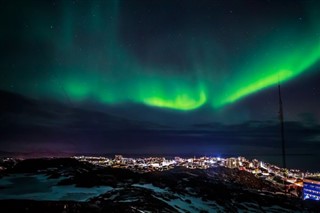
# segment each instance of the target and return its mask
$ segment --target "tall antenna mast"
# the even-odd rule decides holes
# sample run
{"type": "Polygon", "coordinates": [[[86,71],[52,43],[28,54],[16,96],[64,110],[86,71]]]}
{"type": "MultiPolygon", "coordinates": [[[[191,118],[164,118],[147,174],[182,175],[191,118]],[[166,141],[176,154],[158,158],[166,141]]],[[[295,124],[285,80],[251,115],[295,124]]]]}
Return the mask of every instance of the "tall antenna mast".
{"type": "Polygon", "coordinates": [[[286,168],[286,154],[285,147],[284,130],[284,122],[283,107],[281,95],[281,91],[280,82],[278,82],[279,101],[279,116],[281,128],[281,133],[282,149],[282,158],[283,168],[287,169],[286,168]]]}

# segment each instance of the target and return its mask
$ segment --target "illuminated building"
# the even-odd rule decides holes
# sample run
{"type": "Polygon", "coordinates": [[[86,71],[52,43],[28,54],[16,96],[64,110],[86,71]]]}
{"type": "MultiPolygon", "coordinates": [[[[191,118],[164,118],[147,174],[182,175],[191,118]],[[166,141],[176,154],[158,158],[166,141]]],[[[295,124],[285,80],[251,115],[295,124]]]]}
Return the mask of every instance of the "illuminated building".
{"type": "Polygon", "coordinates": [[[320,178],[314,177],[308,177],[303,180],[303,199],[305,200],[307,199],[318,200],[319,202],[320,198],[320,178]]]}
{"type": "Polygon", "coordinates": [[[226,167],[230,168],[233,169],[231,168],[236,168],[238,166],[237,163],[237,159],[235,158],[228,158],[226,162],[226,167]]]}

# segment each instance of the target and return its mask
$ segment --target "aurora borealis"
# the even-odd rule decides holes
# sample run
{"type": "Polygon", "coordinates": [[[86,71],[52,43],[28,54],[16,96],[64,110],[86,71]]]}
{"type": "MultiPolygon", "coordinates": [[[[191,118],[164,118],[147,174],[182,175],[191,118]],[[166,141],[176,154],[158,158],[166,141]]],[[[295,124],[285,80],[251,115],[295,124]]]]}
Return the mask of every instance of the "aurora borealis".
{"type": "MultiPolygon", "coordinates": [[[[102,104],[111,105],[131,102],[156,107],[180,110],[193,110],[206,105],[211,106],[213,110],[231,104],[280,82],[289,81],[310,70],[320,60],[320,30],[315,9],[310,2],[298,1],[299,8],[293,8],[286,15],[277,10],[272,14],[262,16],[248,11],[239,3],[232,1],[225,5],[219,2],[226,13],[218,12],[218,8],[210,9],[214,4],[204,0],[195,11],[191,10],[195,3],[187,0],[182,7],[178,1],[161,4],[150,1],[137,4],[124,1],[92,2],[52,1],[50,5],[39,5],[52,7],[51,11],[38,11],[27,3],[8,4],[6,9],[19,8],[19,18],[13,18],[12,26],[19,25],[22,36],[19,42],[26,46],[21,52],[22,56],[36,50],[39,55],[39,59],[30,55],[18,58],[8,56],[12,64],[4,68],[2,89],[25,94],[31,97],[49,97],[60,100],[70,99],[75,104],[90,100],[102,104]],[[182,15],[169,14],[173,21],[172,26],[166,26],[168,20],[158,15],[174,8],[179,9],[182,15]],[[40,45],[35,50],[32,45],[40,45]],[[50,60],[44,58],[49,53],[50,60]],[[22,69],[15,73],[12,69],[22,69]],[[199,14],[199,10],[203,10],[203,14],[199,14]],[[233,10],[228,8],[240,7],[233,10]],[[25,72],[27,76],[20,72],[25,72]]],[[[256,5],[262,15],[267,9],[272,10],[278,6],[290,6],[289,1],[252,3],[256,5]]],[[[16,28],[5,23],[4,26],[10,29],[7,35],[2,33],[2,39],[8,39],[16,28]]],[[[15,48],[20,49],[19,44],[15,44],[15,48]]]]}
{"type": "Polygon", "coordinates": [[[0,100],[0,150],[52,150],[76,152],[86,152],[171,153],[179,149],[183,154],[192,152],[206,154],[250,153],[279,154],[278,98],[277,83],[281,83],[283,98],[286,137],[289,154],[319,154],[320,84],[320,2],[316,0],[108,0],[53,0],[43,1],[37,0],[21,1],[1,0],[0,5],[0,100]]]}

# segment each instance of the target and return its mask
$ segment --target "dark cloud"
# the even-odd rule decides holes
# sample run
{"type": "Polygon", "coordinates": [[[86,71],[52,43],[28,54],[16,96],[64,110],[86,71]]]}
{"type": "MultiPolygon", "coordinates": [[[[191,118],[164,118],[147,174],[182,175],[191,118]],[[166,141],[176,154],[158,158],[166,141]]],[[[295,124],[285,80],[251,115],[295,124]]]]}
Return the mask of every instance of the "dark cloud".
{"type": "MultiPolygon", "coordinates": [[[[10,93],[2,92],[1,95],[6,104],[2,106],[1,116],[0,149],[13,151],[26,150],[33,151],[41,149],[50,150],[61,150],[73,152],[100,153],[111,153],[118,152],[132,154],[178,154],[217,155],[274,156],[279,156],[281,152],[280,127],[278,121],[248,121],[237,124],[209,123],[194,124],[183,128],[162,125],[124,118],[106,113],[69,107],[65,105],[32,100],[10,93]]],[[[315,123],[303,123],[299,121],[286,121],[285,126],[286,147],[288,155],[319,155],[320,135],[320,126],[315,123]]],[[[307,117],[312,120],[310,113],[307,117]]]]}

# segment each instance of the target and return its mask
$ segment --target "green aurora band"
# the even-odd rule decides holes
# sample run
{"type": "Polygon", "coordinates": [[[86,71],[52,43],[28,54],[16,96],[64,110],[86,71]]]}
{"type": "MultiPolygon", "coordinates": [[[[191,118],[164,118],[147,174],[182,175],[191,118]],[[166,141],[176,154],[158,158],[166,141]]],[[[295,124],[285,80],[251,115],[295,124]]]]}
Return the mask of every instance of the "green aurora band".
{"type": "MultiPolygon", "coordinates": [[[[145,64],[123,45],[118,32],[121,7],[115,1],[113,6],[107,6],[103,11],[93,5],[87,10],[89,15],[93,10],[96,15],[87,17],[85,24],[91,35],[104,35],[100,40],[100,46],[79,51],[75,51],[79,46],[75,38],[77,28],[76,23],[77,11],[72,11],[68,5],[61,22],[62,29],[56,33],[53,38],[45,32],[39,33],[43,27],[39,23],[39,29],[34,37],[41,39],[45,38],[56,45],[55,55],[63,59],[62,65],[56,65],[48,72],[51,79],[39,83],[40,92],[43,95],[52,94],[57,98],[63,98],[66,94],[74,103],[90,100],[112,105],[129,102],[145,104],[149,106],[179,110],[193,110],[207,104],[217,108],[234,103],[253,93],[275,85],[280,81],[285,82],[298,76],[309,69],[320,60],[320,40],[319,36],[320,31],[317,23],[309,24],[307,32],[299,32],[293,27],[282,27],[281,31],[259,36],[263,43],[256,41],[251,45],[243,46],[243,52],[237,56],[224,59],[229,66],[219,67],[220,54],[224,47],[220,45],[217,39],[199,34],[186,35],[182,39],[181,43],[184,48],[180,51],[188,65],[181,68],[170,65],[159,66],[151,63],[145,64]]],[[[160,49],[150,47],[149,52],[161,53],[160,49]]],[[[314,16],[309,18],[315,20],[314,16]]]]}

